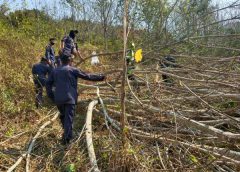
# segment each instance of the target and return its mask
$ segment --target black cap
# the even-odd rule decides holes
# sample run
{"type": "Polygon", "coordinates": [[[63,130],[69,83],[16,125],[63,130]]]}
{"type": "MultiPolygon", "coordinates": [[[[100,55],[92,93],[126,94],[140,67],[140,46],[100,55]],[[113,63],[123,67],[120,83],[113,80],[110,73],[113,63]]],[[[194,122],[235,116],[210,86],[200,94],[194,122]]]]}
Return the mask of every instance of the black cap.
{"type": "Polygon", "coordinates": [[[67,62],[71,60],[73,58],[71,56],[67,55],[62,55],[60,58],[62,62],[67,62]]]}
{"type": "Polygon", "coordinates": [[[70,37],[74,39],[76,35],[77,33],[78,35],[78,30],[70,30],[69,35],[70,37]]]}
{"type": "Polygon", "coordinates": [[[41,62],[47,61],[47,59],[44,55],[44,57],[41,57],[41,62]]]}
{"type": "Polygon", "coordinates": [[[78,34],[78,30],[74,30],[72,31],[76,34],[78,34]]]}
{"type": "Polygon", "coordinates": [[[50,38],[49,41],[55,41],[57,39],[55,38],[50,38]]]}

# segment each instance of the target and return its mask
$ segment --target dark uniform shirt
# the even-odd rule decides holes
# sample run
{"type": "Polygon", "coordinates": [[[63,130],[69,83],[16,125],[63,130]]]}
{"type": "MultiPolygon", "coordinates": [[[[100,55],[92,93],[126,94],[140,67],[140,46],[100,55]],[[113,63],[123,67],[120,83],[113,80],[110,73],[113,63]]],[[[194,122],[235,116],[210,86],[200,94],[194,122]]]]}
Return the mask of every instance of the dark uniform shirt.
{"type": "Polygon", "coordinates": [[[50,45],[46,46],[45,57],[48,59],[46,60],[50,60],[53,65],[55,64],[55,52],[52,46],[49,44],[50,45]]]}
{"type": "Polygon", "coordinates": [[[66,104],[76,104],[78,95],[77,90],[77,79],[80,78],[87,80],[94,81],[100,81],[104,80],[104,76],[100,75],[93,75],[87,74],[84,72],[76,68],[72,67],[68,65],[64,65],[55,69],[54,69],[49,78],[46,85],[48,94],[49,97],[52,98],[57,105],[66,104]],[[54,85],[56,86],[55,91],[53,94],[52,87],[54,85]]]}
{"type": "Polygon", "coordinates": [[[62,65],[61,61],[60,56],[55,56],[56,63],[55,61],[56,67],[60,67],[62,65]]]}
{"type": "Polygon", "coordinates": [[[51,70],[51,68],[49,67],[50,66],[42,62],[39,63],[35,64],[32,69],[32,73],[34,77],[34,82],[35,84],[39,84],[43,86],[45,86],[46,78],[47,75],[50,74],[51,70]]]}
{"type": "Polygon", "coordinates": [[[164,68],[169,67],[173,68],[177,67],[175,58],[169,55],[165,57],[164,58],[162,63],[161,61],[161,68],[164,68]],[[173,63],[175,64],[171,64],[172,63],[173,63]]]}
{"type": "Polygon", "coordinates": [[[63,43],[64,41],[64,46],[62,52],[63,55],[70,56],[73,54],[74,49],[76,49],[76,44],[75,44],[73,39],[69,36],[65,36],[62,40],[63,43]]]}

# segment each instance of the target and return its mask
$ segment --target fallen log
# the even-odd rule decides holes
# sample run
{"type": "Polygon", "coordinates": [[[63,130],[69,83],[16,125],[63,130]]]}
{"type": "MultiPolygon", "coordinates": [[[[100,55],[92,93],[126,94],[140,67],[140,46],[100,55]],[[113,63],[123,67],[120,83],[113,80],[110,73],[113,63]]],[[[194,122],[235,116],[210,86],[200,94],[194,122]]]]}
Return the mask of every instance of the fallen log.
{"type": "Polygon", "coordinates": [[[89,104],[87,113],[86,122],[86,138],[88,153],[90,161],[91,166],[93,171],[96,172],[100,172],[100,170],[98,169],[96,157],[94,150],[92,136],[92,116],[93,108],[99,103],[97,102],[99,101],[95,100],[93,101],[89,104]]]}

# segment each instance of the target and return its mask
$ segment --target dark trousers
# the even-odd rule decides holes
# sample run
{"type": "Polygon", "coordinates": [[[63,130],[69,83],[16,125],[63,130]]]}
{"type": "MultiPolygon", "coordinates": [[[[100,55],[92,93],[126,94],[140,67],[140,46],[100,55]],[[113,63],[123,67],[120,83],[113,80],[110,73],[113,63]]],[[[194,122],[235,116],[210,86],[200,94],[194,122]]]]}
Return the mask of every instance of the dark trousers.
{"type": "Polygon", "coordinates": [[[35,94],[36,92],[35,100],[35,104],[37,108],[41,105],[42,105],[43,101],[43,85],[39,84],[41,83],[35,82],[35,94]]]}
{"type": "Polygon", "coordinates": [[[60,113],[60,118],[62,126],[64,130],[63,139],[67,141],[70,141],[72,139],[73,135],[72,131],[73,127],[73,120],[75,112],[75,106],[77,105],[73,104],[60,104],[62,105],[57,105],[57,107],[60,113]]]}

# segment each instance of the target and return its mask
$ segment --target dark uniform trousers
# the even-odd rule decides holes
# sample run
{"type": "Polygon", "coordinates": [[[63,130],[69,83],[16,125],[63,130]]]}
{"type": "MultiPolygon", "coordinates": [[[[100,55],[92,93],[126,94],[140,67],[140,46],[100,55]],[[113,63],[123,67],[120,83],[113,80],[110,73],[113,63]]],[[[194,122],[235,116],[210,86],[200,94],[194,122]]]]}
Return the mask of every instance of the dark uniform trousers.
{"type": "Polygon", "coordinates": [[[60,113],[60,119],[62,126],[62,127],[64,130],[64,139],[69,140],[71,140],[73,136],[72,130],[73,126],[73,120],[75,113],[75,109],[76,105],[74,104],[60,104],[62,105],[57,105],[57,107],[60,113]]]}
{"type": "Polygon", "coordinates": [[[43,87],[45,86],[43,82],[42,84],[39,80],[40,79],[36,79],[34,80],[35,90],[36,95],[35,98],[35,103],[36,107],[40,107],[38,106],[41,105],[43,102],[43,87]]]}

